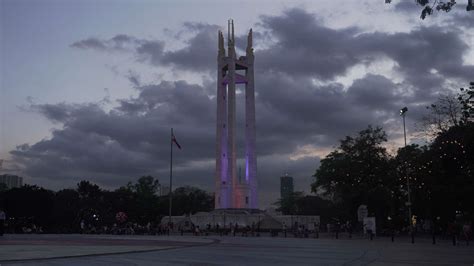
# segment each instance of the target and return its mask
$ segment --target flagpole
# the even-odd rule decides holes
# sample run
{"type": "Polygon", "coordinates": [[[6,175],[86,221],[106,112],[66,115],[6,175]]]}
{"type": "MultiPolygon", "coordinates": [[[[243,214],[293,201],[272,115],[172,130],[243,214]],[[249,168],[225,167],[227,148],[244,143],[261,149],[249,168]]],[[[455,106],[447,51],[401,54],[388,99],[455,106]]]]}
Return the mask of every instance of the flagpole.
{"type": "Polygon", "coordinates": [[[173,128],[171,128],[170,145],[170,183],[169,200],[169,226],[171,226],[171,222],[172,204],[172,171],[173,153],[173,128]]]}

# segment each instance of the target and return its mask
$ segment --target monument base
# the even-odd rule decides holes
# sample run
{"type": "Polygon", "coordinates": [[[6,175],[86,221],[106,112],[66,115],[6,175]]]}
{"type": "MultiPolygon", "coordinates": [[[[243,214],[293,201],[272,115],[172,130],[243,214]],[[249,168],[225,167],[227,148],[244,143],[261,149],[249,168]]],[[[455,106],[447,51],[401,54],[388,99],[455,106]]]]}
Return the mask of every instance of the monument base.
{"type": "MultiPolygon", "coordinates": [[[[227,209],[216,209],[210,212],[199,212],[195,214],[187,216],[172,216],[173,229],[179,231],[179,228],[184,228],[187,230],[192,227],[198,227],[202,230],[205,229],[209,230],[220,229],[231,229],[236,227],[239,228],[247,228],[255,230],[288,230],[300,227],[310,230],[313,230],[320,225],[320,216],[286,215],[271,214],[266,211],[255,209],[244,209],[231,208],[227,209]]],[[[169,221],[169,217],[163,217],[162,224],[167,224],[169,221]]]]}

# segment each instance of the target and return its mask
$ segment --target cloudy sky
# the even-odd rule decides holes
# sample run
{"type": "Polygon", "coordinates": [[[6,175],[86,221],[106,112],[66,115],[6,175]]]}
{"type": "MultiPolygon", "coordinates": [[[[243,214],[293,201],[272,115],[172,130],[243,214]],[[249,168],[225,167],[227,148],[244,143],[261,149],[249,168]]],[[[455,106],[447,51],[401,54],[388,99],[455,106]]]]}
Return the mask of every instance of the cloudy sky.
{"type": "MultiPolygon", "coordinates": [[[[1,0],[0,49],[0,158],[5,160],[2,172],[23,175],[26,182],[54,189],[73,187],[81,179],[87,179],[111,190],[143,175],[153,175],[166,185],[169,174],[169,134],[172,126],[183,149],[174,153],[174,185],[195,185],[213,192],[214,176],[217,30],[225,30],[229,18],[234,19],[240,55],[245,44],[247,30],[254,28],[258,169],[260,201],[262,207],[268,206],[279,197],[279,176],[288,173],[295,177],[295,188],[309,193],[309,186],[320,159],[333,149],[344,136],[355,133],[370,124],[383,126],[389,136],[388,148],[395,149],[401,145],[402,127],[398,109],[408,105],[407,127],[411,142],[419,141],[414,136],[414,125],[424,112],[425,106],[474,79],[474,12],[465,12],[466,1],[460,1],[453,12],[436,14],[424,20],[419,19],[420,8],[411,0],[397,1],[387,6],[383,0],[331,1],[203,1],[47,0],[43,1],[1,0]]],[[[243,94],[237,94],[239,143],[243,143],[243,94]]],[[[238,154],[243,157],[243,149],[239,147],[238,154]]]]}

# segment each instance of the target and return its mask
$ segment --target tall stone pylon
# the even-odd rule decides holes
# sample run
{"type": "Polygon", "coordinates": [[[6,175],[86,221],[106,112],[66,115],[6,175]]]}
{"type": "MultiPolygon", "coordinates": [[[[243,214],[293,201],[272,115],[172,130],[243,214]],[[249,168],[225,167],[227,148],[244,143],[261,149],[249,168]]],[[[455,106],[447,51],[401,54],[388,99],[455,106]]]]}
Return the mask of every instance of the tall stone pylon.
{"type": "Polygon", "coordinates": [[[227,55],[224,46],[224,37],[222,32],[218,31],[218,54],[217,61],[218,65],[217,78],[217,110],[216,133],[216,168],[215,183],[216,187],[215,204],[215,209],[243,208],[258,209],[257,186],[256,130],[255,107],[254,72],[254,57],[252,43],[252,28],[249,32],[246,55],[238,58],[235,50],[234,27],[233,20],[228,20],[228,40],[227,55]],[[237,175],[236,141],[236,84],[245,84],[245,178],[240,180],[237,175]]]}

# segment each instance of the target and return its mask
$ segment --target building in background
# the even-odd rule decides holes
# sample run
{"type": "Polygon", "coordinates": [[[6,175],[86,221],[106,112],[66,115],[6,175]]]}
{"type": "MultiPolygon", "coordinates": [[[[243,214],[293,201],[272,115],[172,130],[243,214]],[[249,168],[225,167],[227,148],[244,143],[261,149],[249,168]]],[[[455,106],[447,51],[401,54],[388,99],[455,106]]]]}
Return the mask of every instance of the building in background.
{"type": "Polygon", "coordinates": [[[6,185],[9,189],[14,188],[21,187],[23,184],[23,178],[15,175],[11,175],[5,174],[4,175],[0,175],[0,183],[6,184],[6,185]]]}
{"type": "Polygon", "coordinates": [[[286,198],[290,196],[294,191],[294,188],[293,177],[292,177],[287,174],[284,176],[280,177],[280,198],[286,198]]]}

